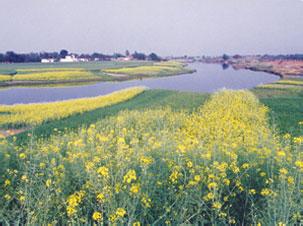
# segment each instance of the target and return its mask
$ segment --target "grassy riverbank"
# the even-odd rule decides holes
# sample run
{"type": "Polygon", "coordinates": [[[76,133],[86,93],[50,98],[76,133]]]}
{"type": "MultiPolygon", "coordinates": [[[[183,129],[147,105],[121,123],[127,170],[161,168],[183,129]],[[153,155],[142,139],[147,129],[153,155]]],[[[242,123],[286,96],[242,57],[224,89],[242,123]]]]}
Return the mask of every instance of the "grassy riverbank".
{"type": "Polygon", "coordinates": [[[151,77],[159,77],[175,75],[182,74],[193,73],[195,70],[184,67],[187,65],[177,62],[162,62],[160,63],[156,63],[151,66],[142,66],[136,67],[122,68],[108,69],[102,70],[106,73],[113,74],[120,77],[138,78],[151,77]]]}
{"type": "Polygon", "coordinates": [[[90,62],[84,63],[70,63],[64,64],[60,63],[46,64],[24,64],[0,65],[0,87],[15,86],[31,86],[73,84],[78,83],[78,84],[90,82],[105,81],[122,81],[141,78],[166,76],[190,73],[195,71],[186,67],[186,65],[176,62],[162,62],[158,63],[133,61],[135,62],[102,62],[94,63],[90,62]]]}
{"type": "Polygon", "coordinates": [[[299,125],[298,122],[303,120],[303,115],[303,79],[297,78],[292,78],[285,80],[280,80],[273,84],[264,85],[259,87],[252,90],[262,103],[269,107],[270,111],[269,114],[271,123],[275,125],[280,132],[281,133],[288,133],[298,135],[303,135],[303,125],[299,125]]]}
{"type": "Polygon", "coordinates": [[[94,110],[100,108],[113,105],[122,102],[126,101],[130,99],[143,92],[145,88],[143,87],[135,87],[126,89],[114,92],[107,95],[100,96],[88,98],[83,98],[63,101],[46,103],[27,104],[9,105],[0,105],[0,128],[15,128],[30,127],[37,126],[43,123],[55,120],[60,120],[76,114],[80,114],[94,110]]]}

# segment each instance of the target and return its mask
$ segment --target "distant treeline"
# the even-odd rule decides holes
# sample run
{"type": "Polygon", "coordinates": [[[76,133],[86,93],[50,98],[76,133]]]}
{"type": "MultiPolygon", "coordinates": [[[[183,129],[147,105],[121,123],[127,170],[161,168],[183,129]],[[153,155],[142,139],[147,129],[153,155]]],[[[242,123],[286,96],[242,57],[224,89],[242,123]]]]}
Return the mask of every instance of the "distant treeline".
{"type": "Polygon", "coordinates": [[[303,60],[303,54],[291,54],[289,55],[263,55],[261,58],[261,59],[266,60],[303,60]]]}
{"type": "MultiPolygon", "coordinates": [[[[20,63],[41,62],[42,59],[54,59],[55,62],[57,62],[64,58],[68,55],[70,55],[67,50],[62,50],[59,52],[55,52],[23,53],[16,53],[12,51],[9,51],[5,53],[0,53],[0,63],[20,63]]],[[[108,61],[114,59],[122,58],[124,57],[128,57],[135,60],[143,60],[160,61],[161,59],[157,54],[153,53],[147,55],[144,53],[133,52],[135,53],[131,54],[126,50],[125,54],[117,53],[110,55],[100,53],[86,54],[78,54],[72,53],[72,55],[78,58],[85,59],[89,61],[108,61]]]]}
{"type": "Polygon", "coordinates": [[[235,55],[231,56],[226,54],[223,54],[221,58],[221,59],[225,60],[234,59],[240,59],[248,57],[254,57],[261,60],[303,60],[303,54],[295,54],[281,55],[283,54],[275,55],[267,55],[269,54],[261,55],[251,55],[247,56],[235,55]]]}

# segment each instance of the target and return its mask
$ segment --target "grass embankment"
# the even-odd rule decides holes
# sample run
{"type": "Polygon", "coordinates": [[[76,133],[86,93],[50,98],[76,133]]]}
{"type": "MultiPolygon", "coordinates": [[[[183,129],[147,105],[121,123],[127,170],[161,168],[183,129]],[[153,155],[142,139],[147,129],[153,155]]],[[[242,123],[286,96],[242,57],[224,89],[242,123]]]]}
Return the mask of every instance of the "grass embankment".
{"type": "Polygon", "coordinates": [[[126,62],[112,61],[97,61],[95,62],[84,62],[62,63],[20,63],[4,64],[0,64],[0,74],[16,74],[18,70],[19,71],[23,71],[24,70],[28,71],[35,70],[48,70],[48,71],[52,69],[56,70],[67,69],[73,70],[78,69],[82,69],[88,71],[99,71],[103,69],[110,68],[131,67],[147,65],[151,65],[152,63],[153,62],[141,61],[130,61],[126,62]]]}
{"type": "Polygon", "coordinates": [[[183,64],[176,62],[163,62],[159,63],[147,62],[133,62],[114,62],[110,63],[106,62],[94,63],[79,63],[63,65],[65,64],[42,64],[42,66],[37,64],[26,64],[21,67],[17,64],[15,68],[9,64],[6,68],[1,68],[2,64],[0,67],[0,86],[30,86],[54,84],[66,84],[83,83],[101,81],[120,81],[148,77],[154,77],[174,75],[194,72],[193,70],[186,68],[183,64]],[[119,74],[123,71],[123,75],[119,74]]]}
{"type": "Polygon", "coordinates": [[[17,143],[28,143],[31,138],[27,135],[30,133],[39,138],[44,138],[48,137],[56,131],[62,132],[66,130],[74,130],[82,126],[87,126],[100,120],[106,117],[115,115],[122,110],[140,110],[148,108],[155,109],[165,107],[169,107],[176,111],[184,110],[191,112],[200,106],[207,99],[209,95],[207,94],[189,93],[172,91],[160,90],[145,90],[144,92],[131,99],[130,100],[113,105],[100,108],[88,112],[84,112],[80,114],[75,114],[67,118],[56,120],[49,121],[35,127],[28,131],[16,135],[17,139],[17,143]]]}
{"type": "Polygon", "coordinates": [[[32,104],[4,105],[0,105],[0,128],[18,128],[23,127],[36,126],[44,122],[55,120],[59,120],[70,116],[76,114],[80,114],[84,112],[91,111],[95,109],[119,103],[130,99],[143,92],[145,88],[141,87],[135,87],[111,93],[107,95],[89,98],[85,98],[63,101],[46,103],[38,104],[32,104]]]}
{"type": "Polygon", "coordinates": [[[0,75],[0,86],[24,86],[28,85],[28,86],[48,84],[58,84],[75,83],[97,81],[103,81],[105,78],[98,74],[91,71],[87,71],[83,69],[79,69],[57,68],[45,68],[41,69],[32,69],[26,70],[28,69],[17,70],[17,73],[12,75],[0,75]]]}
{"type": "Polygon", "coordinates": [[[0,64],[0,87],[15,86],[46,86],[71,85],[78,84],[76,85],[87,84],[88,82],[107,81],[111,81],[115,79],[110,76],[105,74],[100,70],[107,68],[132,67],[146,65],[151,65],[153,62],[141,62],[137,61],[129,62],[113,62],[102,62],[68,63],[52,63],[48,64],[36,63],[14,64],[0,64]]]}
{"type": "Polygon", "coordinates": [[[194,70],[184,67],[187,66],[179,62],[162,62],[160,63],[156,63],[150,66],[144,66],[134,67],[124,68],[108,69],[102,70],[106,73],[112,74],[116,74],[118,76],[125,77],[133,79],[137,78],[152,77],[158,77],[176,75],[181,74],[192,73],[195,71],[194,70]]]}
{"type": "Polygon", "coordinates": [[[294,79],[280,80],[275,83],[261,86],[252,90],[262,103],[269,107],[270,111],[270,115],[269,113],[271,123],[277,127],[281,134],[289,133],[295,135],[302,135],[303,131],[302,126],[298,125],[298,121],[302,121],[303,117],[303,79],[293,78],[294,79]]]}
{"type": "Polygon", "coordinates": [[[223,91],[215,94],[195,110],[196,105],[202,100],[201,95],[190,103],[168,103],[176,97],[167,95],[165,99],[159,100],[154,106],[166,104],[174,106],[173,110],[164,107],[155,109],[148,105],[148,99],[154,97],[150,94],[163,96],[163,91],[147,91],[124,104],[134,102],[134,107],[141,103],[144,110],[124,111],[76,131],[61,133],[41,142],[33,139],[30,145],[21,148],[3,141],[1,145],[0,172],[0,218],[6,224],[89,224],[93,223],[106,224],[162,225],[166,224],[177,225],[184,224],[229,225],[233,224],[256,225],[300,224],[302,217],[302,183],[303,163],[302,148],[303,138],[289,136],[281,138],[270,127],[267,116],[268,109],[260,103],[254,95],[247,91],[223,91]],[[185,107],[193,111],[179,111],[185,107]]]}

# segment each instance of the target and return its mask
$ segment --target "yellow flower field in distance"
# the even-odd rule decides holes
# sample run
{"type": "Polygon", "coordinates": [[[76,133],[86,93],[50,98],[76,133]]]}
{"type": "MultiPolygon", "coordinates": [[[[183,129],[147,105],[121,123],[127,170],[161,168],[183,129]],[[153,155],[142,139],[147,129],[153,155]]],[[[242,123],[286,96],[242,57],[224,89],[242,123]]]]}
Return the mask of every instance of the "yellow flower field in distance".
{"type": "Polygon", "coordinates": [[[177,61],[165,61],[161,62],[155,63],[153,64],[159,66],[164,66],[177,67],[181,67],[185,64],[184,63],[177,61]]]}
{"type": "Polygon", "coordinates": [[[61,71],[85,71],[85,69],[79,68],[26,68],[22,69],[17,69],[17,73],[25,73],[40,72],[44,72],[61,71]]]}
{"type": "Polygon", "coordinates": [[[126,89],[118,91],[102,96],[69,100],[65,101],[55,102],[36,104],[23,104],[8,106],[10,105],[0,105],[0,127],[6,125],[12,126],[21,125],[36,125],[49,120],[59,119],[67,117],[73,114],[81,113],[99,108],[101,107],[108,106],[131,99],[132,98],[144,91],[144,87],[136,87],[132,88],[126,89]]]}
{"type": "Polygon", "coordinates": [[[303,86],[303,80],[291,80],[283,79],[276,82],[278,84],[293,85],[303,86]]]}
{"type": "Polygon", "coordinates": [[[287,89],[291,89],[302,90],[303,88],[303,80],[298,78],[289,79],[285,78],[277,81],[273,83],[259,85],[258,88],[269,89],[281,89],[279,90],[287,89]]]}
{"type": "Polygon", "coordinates": [[[104,69],[103,72],[108,73],[119,74],[123,74],[133,76],[141,76],[139,75],[146,76],[157,76],[174,75],[188,72],[188,73],[192,70],[185,68],[183,64],[178,62],[162,62],[160,63],[155,63],[154,65],[148,66],[128,67],[122,68],[104,69]]]}
{"type": "Polygon", "coordinates": [[[90,72],[81,70],[74,70],[68,71],[70,70],[66,71],[60,71],[40,72],[36,72],[24,74],[18,74],[14,76],[13,75],[13,80],[16,81],[50,81],[55,80],[53,81],[76,80],[84,80],[86,79],[99,78],[90,72]]]}
{"type": "Polygon", "coordinates": [[[13,77],[9,75],[1,75],[0,73],[0,82],[11,81],[13,77]]]}

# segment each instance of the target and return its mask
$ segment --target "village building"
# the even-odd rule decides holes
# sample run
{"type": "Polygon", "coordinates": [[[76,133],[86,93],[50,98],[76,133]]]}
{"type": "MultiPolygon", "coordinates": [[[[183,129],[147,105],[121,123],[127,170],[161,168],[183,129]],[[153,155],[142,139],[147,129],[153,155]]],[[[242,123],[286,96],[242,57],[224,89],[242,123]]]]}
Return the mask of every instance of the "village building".
{"type": "Polygon", "coordinates": [[[68,63],[73,62],[78,62],[79,61],[77,57],[74,55],[68,55],[64,58],[62,58],[61,57],[60,62],[64,62],[68,63]]]}

